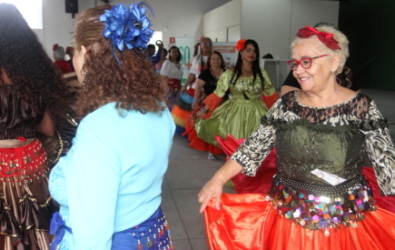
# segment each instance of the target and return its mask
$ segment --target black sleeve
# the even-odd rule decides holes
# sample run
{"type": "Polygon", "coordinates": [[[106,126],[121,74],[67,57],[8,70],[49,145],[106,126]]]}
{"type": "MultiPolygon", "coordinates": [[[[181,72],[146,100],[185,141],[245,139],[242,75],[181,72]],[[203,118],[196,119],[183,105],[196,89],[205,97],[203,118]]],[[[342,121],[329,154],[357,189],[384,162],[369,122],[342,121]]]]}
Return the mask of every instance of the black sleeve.
{"type": "Polygon", "coordinates": [[[198,77],[198,79],[200,79],[204,81],[206,83],[211,81],[210,77],[211,78],[212,77],[211,73],[209,69],[208,69],[201,71],[201,72],[198,77]]]}
{"type": "Polygon", "coordinates": [[[282,86],[288,86],[295,87],[300,89],[301,88],[300,85],[297,80],[293,75],[293,71],[291,70],[287,76],[282,86]]]}

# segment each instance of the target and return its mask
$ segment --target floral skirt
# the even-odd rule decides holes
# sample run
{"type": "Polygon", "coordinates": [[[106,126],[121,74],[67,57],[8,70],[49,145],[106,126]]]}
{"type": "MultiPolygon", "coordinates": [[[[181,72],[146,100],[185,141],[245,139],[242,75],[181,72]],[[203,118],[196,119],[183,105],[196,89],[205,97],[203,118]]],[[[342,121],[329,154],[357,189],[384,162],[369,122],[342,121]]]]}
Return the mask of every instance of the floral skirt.
{"type": "Polygon", "coordinates": [[[267,200],[266,196],[261,194],[223,194],[221,201],[221,209],[217,211],[211,202],[206,209],[204,214],[207,236],[211,250],[220,250],[224,249],[231,250],[297,250],[382,250],[395,249],[395,214],[379,208],[375,211],[365,213],[365,218],[357,223],[358,227],[340,225],[340,228],[330,228],[328,237],[323,230],[310,230],[288,219],[273,206],[272,202],[267,200]]]}
{"type": "Polygon", "coordinates": [[[1,222],[0,233],[0,249],[5,250],[12,250],[37,249],[44,250],[49,249],[49,244],[52,238],[49,234],[49,228],[52,210],[55,206],[48,190],[48,181],[47,177],[48,165],[46,154],[38,140],[32,142],[24,146],[13,148],[0,148],[0,191],[1,197],[0,204],[1,222]]]}

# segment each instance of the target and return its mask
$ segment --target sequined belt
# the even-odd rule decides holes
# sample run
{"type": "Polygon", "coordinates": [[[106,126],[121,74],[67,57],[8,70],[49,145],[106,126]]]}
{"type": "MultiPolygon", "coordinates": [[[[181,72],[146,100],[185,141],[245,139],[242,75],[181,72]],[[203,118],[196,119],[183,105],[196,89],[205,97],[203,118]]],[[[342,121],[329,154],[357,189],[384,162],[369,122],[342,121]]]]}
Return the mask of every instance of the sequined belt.
{"type": "Polygon", "coordinates": [[[369,184],[361,174],[357,177],[337,186],[328,186],[305,183],[276,175],[272,189],[271,195],[266,198],[272,201],[272,203],[276,209],[287,218],[303,227],[313,230],[323,230],[325,235],[329,236],[328,228],[340,228],[340,226],[349,226],[358,227],[357,222],[365,218],[365,212],[377,210],[373,197],[373,193],[369,184]]]}
{"type": "Polygon", "coordinates": [[[174,90],[180,90],[181,88],[181,81],[178,79],[172,78],[168,78],[167,80],[167,84],[169,88],[169,89],[174,90]]]}
{"type": "Polygon", "coordinates": [[[351,189],[354,189],[357,184],[362,182],[363,178],[362,175],[358,175],[358,176],[352,179],[340,184],[336,186],[323,185],[306,183],[307,182],[301,182],[278,175],[277,179],[283,183],[290,188],[291,188],[296,191],[304,191],[313,193],[318,194],[324,194],[328,196],[339,195],[343,194],[351,189]]]}

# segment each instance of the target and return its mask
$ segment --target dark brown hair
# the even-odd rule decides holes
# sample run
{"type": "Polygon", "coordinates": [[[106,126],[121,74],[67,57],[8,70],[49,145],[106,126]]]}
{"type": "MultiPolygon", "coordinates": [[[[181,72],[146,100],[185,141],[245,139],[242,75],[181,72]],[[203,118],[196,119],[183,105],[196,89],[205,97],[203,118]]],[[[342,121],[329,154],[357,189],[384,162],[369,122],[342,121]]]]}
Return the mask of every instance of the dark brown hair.
{"type": "Polygon", "coordinates": [[[50,59],[44,50],[36,35],[30,28],[25,20],[15,6],[11,4],[0,3],[0,73],[2,73],[5,79],[0,76],[0,83],[7,83],[12,85],[13,90],[15,90],[22,105],[29,105],[33,111],[40,113],[40,108],[36,105],[39,101],[43,103],[53,119],[59,124],[60,120],[64,119],[66,115],[71,113],[70,104],[70,92],[66,85],[62,82],[60,72],[50,59]]]}
{"type": "Polygon", "coordinates": [[[82,70],[85,74],[81,90],[79,94],[80,101],[79,110],[79,114],[87,114],[110,102],[117,102],[117,108],[121,108],[127,110],[137,110],[143,113],[150,112],[157,112],[163,110],[165,106],[161,102],[165,92],[160,83],[159,77],[154,71],[152,64],[140,48],[129,49],[125,48],[122,52],[116,49],[111,40],[104,38],[103,33],[104,27],[104,23],[99,21],[99,17],[103,14],[105,10],[110,10],[112,6],[105,4],[84,11],[78,15],[78,19],[74,34],[75,50],[80,51],[83,45],[86,49],[86,53],[84,59],[84,64],[82,70]],[[121,65],[118,65],[114,54],[118,57],[121,65]]]}
{"type": "Polygon", "coordinates": [[[178,47],[176,46],[172,46],[169,50],[168,52],[169,56],[169,60],[172,61],[170,60],[175,60],[175,62],[179,63],[181,60],[181,53],[178,47]],[[178,57],[174,59],[171,57],[171,50],[172,50],[174,49],[178,50],[178,57]]]}
{"type": "Polygon", "coordinates": [[[207,68],[210,68],[211,66],[210,60],[213,55],[215,54],[219,56],[221,60],[220,68],[224,70],[225,70],[226,66],[225,68],[225,63],[223,57],[220,52],[216,51],[213,51],[209,57],[207,61],[207,68]]]}

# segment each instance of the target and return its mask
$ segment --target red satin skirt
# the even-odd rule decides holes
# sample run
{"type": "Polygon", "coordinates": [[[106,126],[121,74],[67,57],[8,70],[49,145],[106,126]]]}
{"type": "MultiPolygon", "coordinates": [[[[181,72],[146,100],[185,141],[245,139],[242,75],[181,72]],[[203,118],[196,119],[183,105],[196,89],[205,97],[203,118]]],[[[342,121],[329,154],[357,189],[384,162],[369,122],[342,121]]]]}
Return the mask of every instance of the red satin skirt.
{"type": "Polygon", "coordinates": [[[318,250],[382,250],[395,249],[395,214],[379,208],[375,211],[365,213],[366,218],[357,223],[357,228],[341,226],[339,230],[334,228],[328,229],[331,235],[325,236],[323,231],[315,231],[307,229],[289,220],[282,215],[272,206],[271,202],[265,200],[265,195],[261,194],[223,194],[221,201],[221,210],[216,210],[213,203],[209,204],[204,213],[208,241],[211,250],[318,250]]]}

